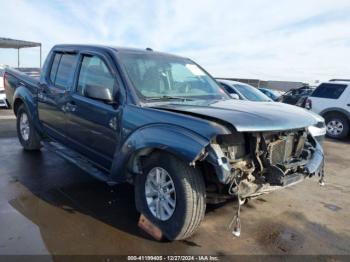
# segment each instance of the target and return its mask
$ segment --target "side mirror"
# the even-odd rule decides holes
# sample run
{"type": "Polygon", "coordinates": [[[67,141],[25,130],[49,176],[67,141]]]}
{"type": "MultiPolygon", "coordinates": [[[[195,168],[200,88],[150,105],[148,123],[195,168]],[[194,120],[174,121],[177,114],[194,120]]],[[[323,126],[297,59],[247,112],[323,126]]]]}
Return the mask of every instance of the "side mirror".
{"type": "Polygon", "coordinates": [[[230,98],[234,99],[239,100],[240,98],[238,94],[233,93],[229,95],[232,97],[230,98]]]}
{"type": "Polygon", "coordinates": [[[113,102],[113,97],[111,92],[110,89],[105,87],[93,85],[87,85],[85,91],[85,96],[90,98],[103,101],[108,103],[113,102]]]}

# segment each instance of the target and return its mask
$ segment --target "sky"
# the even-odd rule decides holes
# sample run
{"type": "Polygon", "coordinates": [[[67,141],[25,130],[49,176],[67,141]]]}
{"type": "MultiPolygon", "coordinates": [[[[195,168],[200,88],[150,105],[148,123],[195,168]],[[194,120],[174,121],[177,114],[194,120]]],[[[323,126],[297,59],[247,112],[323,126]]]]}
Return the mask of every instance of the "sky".
{"type": "MultiPolygon", "coordinates": [[[[150,47],[155,50],[172,53],[191,58],[216,77],[249,78],[268,80],[280,80],[301,81],[313,83],[317,80],[324,81],[333,78],[350,78],[350,0],[249,0],[245,1],[173,0],[143,0],[107,0],[63,1],[56,0],[44,1],[34,0],[28,1],[10,0],[0,0],[1,11],[0,18],[0,37],[4,37],[41,42],[43,46],[43,58],[45,58],[51,47],[56,44],[65,43],[101,44],[142,48],[150,47]]],[[[27,67],[39,65],[39,48],[21,49],[21,65],[27,67]]],[[[17,50],[0,49],[0,64],[17,65],[17,50]]]]}

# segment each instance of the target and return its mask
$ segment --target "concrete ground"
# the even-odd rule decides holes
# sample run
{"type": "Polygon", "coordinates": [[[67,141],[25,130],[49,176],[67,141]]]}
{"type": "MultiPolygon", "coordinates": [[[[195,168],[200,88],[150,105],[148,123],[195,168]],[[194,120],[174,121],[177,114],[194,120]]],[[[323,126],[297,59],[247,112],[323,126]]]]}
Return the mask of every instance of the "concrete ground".
{"type": "Polygon", "coordinates": [[[206,216],[197,233],[187,241],[167,242],[155,242],[137,227],[138,215],[134,208],[133,187],[126,185],[110,187],[90,177],[82,171],[54,154],[44,149],[38,153],[28,153],[23,151],[16,137],[15,122],[9,111],[0,110],[0,254],[130,254],[134,255],[143,254],[154,255],[158,254],[189,255],[204,254],[209,255],[250,254],[304,254],[311,255],[330,254],[350,255],[350,141],[339,142],[329,140],[325,141],[326,161],[326,184],[323,188],[318,185],[316,177],[293,187],[267,195],[251,201],[243,207],[241,213],[242,233],[240,238],[233,238],[227,227],[233,215],[233,202],[220,206],[208,206],[206,216]]]}

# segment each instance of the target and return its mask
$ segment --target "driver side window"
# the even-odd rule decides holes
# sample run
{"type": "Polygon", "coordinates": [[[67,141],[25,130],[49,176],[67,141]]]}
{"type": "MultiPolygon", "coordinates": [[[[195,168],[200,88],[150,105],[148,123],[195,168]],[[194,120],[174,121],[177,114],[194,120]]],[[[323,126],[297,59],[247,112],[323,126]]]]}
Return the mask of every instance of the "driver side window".
{"type": "Polygon", "coordinates": [[[84,56],[82,62],[78,79],[77,89],[77,93],[82,96],[89,97],[86,90],[90,87],[100,88],[102,93],[102,88],[108,88],[111,94],[113,94],[114,84],[115,86],[115,79],[105,63],[102,59],[96,56],[84,56]]]}

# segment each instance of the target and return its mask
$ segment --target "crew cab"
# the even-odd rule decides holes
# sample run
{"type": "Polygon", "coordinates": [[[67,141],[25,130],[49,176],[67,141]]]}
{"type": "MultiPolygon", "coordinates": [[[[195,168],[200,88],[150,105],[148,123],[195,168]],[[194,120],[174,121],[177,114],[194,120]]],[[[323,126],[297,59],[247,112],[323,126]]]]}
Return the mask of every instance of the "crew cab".
{"type": "Polygon", "coordinates": [[[154,51],[150,49],[145,50],[87,45],[56,45],[51,51],[46,60],[39,80],[14,70],[7,69],[4,77],[6,93],[17,118],[17,130],[19,140],[25,150],[38,150],[45,146],[97,178],[111,185],[127,182],[134,184],[136,209],[160,229],[168,240],[186,239],[195,232],[204,216],[207,202],[224,200],[235,197],[243,200],[293,185],[308,177],[319,176],[322,180],[324,157],[322,147],[308,131],[308,127],[318,123],[312,112],[285,104],[233,100],[206,71],[190,59],[154,51]]]}

